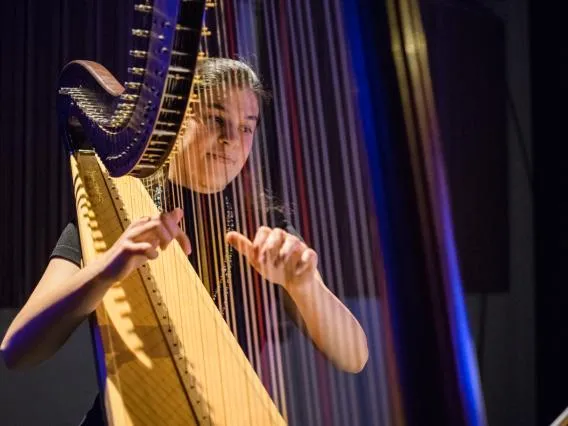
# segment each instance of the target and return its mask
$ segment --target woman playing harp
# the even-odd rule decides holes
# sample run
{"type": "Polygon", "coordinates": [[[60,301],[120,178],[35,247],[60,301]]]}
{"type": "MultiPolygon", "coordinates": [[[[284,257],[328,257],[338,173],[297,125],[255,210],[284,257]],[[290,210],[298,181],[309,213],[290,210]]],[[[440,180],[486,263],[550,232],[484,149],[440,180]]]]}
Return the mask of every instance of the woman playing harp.
{"type": "MultiPolygon", "coordinates": [[[[36,364],[49,357],[59,349],[78,325],[95,310],[111,284],[122,279],[150,259],[155,259],[175,238],[194,264],[200,263],[198,250],[191,250],[198,236],[194,225],[204,215],[210,217],[220,212],[207,207],[211,197],[221,196],[230,206],[236,202],[231,197],[231,185],[244,168],[250,153],[260,112],[261,86],[256,74],[242,62],[226,59],[207,59],[200,63],[198,71],[200,78],[196,90],[204,92],[187,127],[183,143],[171,164],[166,185],[165,212],[155,217],[144,217],[132,222],[115,244],[95,261],[80,270],[81,250],[76,226],[72,223],[64,230],[43,275],[29,299],[13,321],[2,342],[2,354],[8,367],[18,368],[36,364]],[[184,209],[170,207],[173,200],[185,200],[184,209]],[[184,214],[189,238],[182,228],[184,214]]],[[[301,323],[317,347],[339,368],[349,372],[360,372],[368,358],[366,337],[359,323],[342,303],[327,289],[317,269],[317,254],[306,245],[280,214],[278,219],[261,227],[250,238],[234,230],[221,229],[222,235],[215,235],[215,227],[210,228],[209,243],[221,240],[217,248],[221,257],[233,248],[265,279],[283,288],[293,318],[301,323]],[[336,336],[351,336],[348,346],[336,336]]],[[[238,256],[229,256],[224,259],[233,282],[232,289],[238,293],[238,256]]],[[[237,334],[243,346],[241,306],[236,306],[237,334]]],[[[218,284],[223,278],[212,276],[203,280],[218,284]]],[[[210,283],[212,295],[217,296],[222,289],[210,283]]],[[[237,304],[244,296],[232,295],[237,304]]],[[[224,268],[208,267],[212,271],[224,268]]],[[[232,206],[222,212],[233,211],[232,206]]]]}

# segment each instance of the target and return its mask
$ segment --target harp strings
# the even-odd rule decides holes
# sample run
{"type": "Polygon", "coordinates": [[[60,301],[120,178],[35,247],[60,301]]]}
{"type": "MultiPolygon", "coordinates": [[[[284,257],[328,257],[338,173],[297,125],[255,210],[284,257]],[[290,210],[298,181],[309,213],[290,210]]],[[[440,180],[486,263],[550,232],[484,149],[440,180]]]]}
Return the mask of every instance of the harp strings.
{"type": "MultiPolygon", "coordinates": [[[[208,12],[207,19],[214,23],[213,35],[202,40],[202,50],[206,56],[232,57],[246,53],[247,32],[254,28],[256,40],[266,37],[269,73],[275,100],[276,136],[267,131],[262,120],[245,171],[223,191],[207,195],[185,190],[184,186],[194,189],[200,187],[193,169],[201,165],[207,181],[213,182],[219,173],[219,169],[184,146],[216,131],[215,118],[209,113],[212,105],[225,98],[236,87],[247,87],[251,81],[237,81],[230,72],[220,86],[200,88],[199,75],[196,82],[198,98],[184,137],[169,163],[169,170],[153,178],[152,187],[162,187],[164,211],[180,206],[191,221],[181,220],[182,229],[191,235],[196,268],[234,334],[239,335],[237,310],[242,312],[244,333],[240,338],[244,339],[247,355],[271,392],[283,414],[294,405],[293,398],[286,398],[284,379],[299,365],[308,403],[313,409],[309,414],[311,424],[326,424],[331,418],[352,424],[364,422],[357,414],[353,382],[337,376],[316,358],[307,340],[301,340],[299,353],[291,354],[288,346],[282,347],[279,325],[285,323],[285,314],[275,286],[260,279],[256,271],[236,252],[231,252],[224,239],[227,230],[233,229],[253,239],[260,224],[275,226],[275,212],[269,208],[272,198],[263,198],[264,192],[272,188],[269,150],[277,150],[284,205],[298,205],[299,209],[292,223],[304,235],[307,244],[318,251],[320,261],[318,266],[328,287],[344,301],[347,293],[342,277],[342,242],[337,231],[341,223],[349,227],[355,274],[351,282],[360,294],[374,294],[374,282],[365,199],[356,143],[358,124],[347,100],[352,96],[345,49],[342,43],[335,43],[334,28],[341,28],[341,7],[336,0],[325,12],[324,28],[315,29],[310,19],[312,6],[305,2],[289,0],[278,5],[272,2],[262,5],[262,15],[257,15],[252,2],[239,3],[234,0],[222,0],[208,12]],[[334,108],[343,160],[341,164],[348,207],[348,221],[335,216],[336,190],[327,142],[328,107],[334,108]],[[322,105],[322,95],[327,89],[319,77],[325,72],[319,67],[315,39],[320,30],[326,31],[331,56],[339,59],[329,70],[333,84],[333,106],[322,105]],[[323,393],[323,387],[342,388],[343,392],[323,393]],[[231,261],[238,264],[238,277],[232,275],[231,261]],[[243,22],[254,23],[246,28],[237,26],[243,22]],[[233,288],[233,280],[239,283],[240,289],[233,288]],[[259,33],[258,28],[266,28],[266,33],[259,33]],[[235,300],[237,290],[242,297],[235,300]]],[[[163,300],[168,307],[181,310],[181,299],[163,300]]],[[[370,400],[379,400],[375,386],[370,386],[370,400]]],[[[338,336],[347,345],[353,347],[350,336],[338,336]]],[[[369,314],[362,308],[362,318],[365,323],[369,314]]],[[[373,421],[381,414],[373,407],[373,421]]]]}
{"type": "MultiPolygon", "coordinates": [[[[245,339],[249,359],[253,364],[258,375],[263,377],[264,365],[262,355],[262,348],[265,329],[271,330],[261,322],[261,306],[266,307],[266,287],[258,287],[263,284],[258,275],[243,257],[239,255],[240,292],[241,296],[240,300],[241,306],[235,307],[234,297],[230,298],[234,313],[237,308],[244,314],[244,336],[239,336],[245,339]]],[[[260,223],[259,218],[260,207],[258,203],[259,197],[258,191],[263,189],[262,182],[255,171],[261,169],[256,165],[258,158],[258,136],[252,145],[252,152],[243,171],[231,185],[235,209],[235,215],[237,231],[252,239],[260,223]]],[[[239,9],[235,3],[228,0],[221,2],[220,12],[224,15],[217,22],[221,22],[222,32],[230,38],[221,46],[220,56],[234,59],[235,53],[242,45],[242,35],[235,24],[240,21],[239,9]]],[[[252,87],[251,75],[236,74],[230,73],[226,88],[230,89],[252,87]]],[[[240,144],[241,148],[245,149],[244,145],[240,144]]]]}
{"type": "MultiPolygon", "coordinates": [[[[271,7],[270,20],[265,26],[274,28],[275,49],[273,56],[279,79],[274,85],[283,88],[281,101],[275,108],[283,110],[281,128],[286,129],[286,138],[277,145],[285,147],[282,158],[286,160],[281,166],[284,181],[289,181],[285,195],[287,202],[298,206],[296,228],[301,230],[307,244],[315,249],[321,255],[321,234],[318,229],[323,225],[322,221],[310,221],[309,216],[318,217],[317,207],[320,203],[319,188],[315,187],[310,159],[316,159],[317,155],[315,150],[320,142],[310,133],[313,129],[309,124],[310,105],[305,93],[312,82],[305,80],[311,69],[293,46],[301,35],[296,32],[300,30],[301,25],[294,27],[296,5],[289,1],[281,4],[279,8],[275,6],[271,7]]],[[[303,382],[294,385],[305,387],[303,392],[307,397],[309,409],[308,415],[310,424],[324,424],[330,422],[323,405],[328,403],[319,395],[327,387],[325,381],[321,379],[321,367],[308,341],[301,338],[298,344],[299,348],[288,354],[286,360],[289,365],[287,369],[290,374],[299,369],[303,382]]],[[[278,134],[279,139],[284,135],[278,134]]]]}
{"type": "MultiPolygon", "coordinates": [[[[310,224],[313,241],[313,246],[317,247],[321,265],[328,265],[328,269],[334,272],[324,274],[326,285],[340,297],[344,296],[342,281],[335,278],[341,276],[341,263],[339,257],[339,246],[332,243],[337,227],[334,221],[333,188],[329,179],[327,148],[328,139],[325,120],[321,110],[321,101],[322,97],[318,63],[314,50],[314,35],[311,29],[311,19],[305,19],[311,15],[308,5],[295,1],[290,1],[289,5],[288,20],[290,28],[290,42],[295,48],[290,49],[295,87],[297,109],[302,145],[307,142],[308,149],[302,148],[303,160],[305,164],[305,180],[308,194],[309,216],[303,219],[310,224]]],[[[317,384],[316,399],[316,420],[318,424],[328,424],[338,417],[338,409],[349,406],[346,396],[342,391],[337,401],[337,394],[325,390],[337,388],[335,374],[316,357],[310,355],[309,363],[312,374],[312,385],[317,384]]],[[[341,421],[357,424],[357,415],[346,418],[341,421]]],[[[338,339],[347,343],[348,336],[338,333],[338,339]]],[[[342,330],[338,323],[339,319],[335,318],[335,329],[342,330]]],[[[326,22],[323,26],[328,27],[330,23],[326,22]]]]}
{"type": "MultiPolygon", "coordinates": [[[[348,261],[353,263],[352,271],[354,276],[349,276],[350,288],[346,288],[341,282],[337,289],[339,295],[349,300],[347,293],[358,295],[360,321],[369,334],[371,330],[371,316],[375,316],[376,324],[376,306],[360,302],[365,296],[372,300],[376,300],[377,295],[376,291],[377,279],[374,273],[376,268],[373,256],[375,252],[371,238],[373,234],[369,228],[370,207],[366,201],[366,188],[364,181],[365,164],[361,162],[363,151],[360,130],[363,125],[354,106],[355,83],[350,63],[356,58],[350,58],[345,43],[333,41],[346,32],[343,20],[343,6],[340,1],[334,0],[331,7],[324,9],[327,46],[330,52],[330,57],[336,59],[336,66],[331,67],[332,86],[337,89],[332,92],[337,119],[339,134],[343,188],[336,188],[345,196],[349,226],[346,235],[351,241],[344,241],[352,248],[353,252],[348,261]]],[[[358,423],[365,424],[370,420],[375,424],[388,424],[386,403],[387,389],[383,375],[373,370],[383,362],[369,362],[366,376],[368,393],[364,396],[370,407],[370,419],[358,417],[357,402],[362,396],[356,392],[353,381],[340,379],[338,385],[342,392],[344,403],[342,411],[353,417],[358,423]],[[382,401],[378,405],[375,401],[382,401]]],[[[341,247],[334,243],[334,253],[340,252],[341,247]]],[[[353,348],[353,343],[347,335],[346,344],[353,348]]],[[[334,263],[341,267],[340,259],[335,259],[334,263]]],[[[339,269],[337,273],[342,277],[344,272],[339,269]]],[[[378,350],[374,355],[381,356],[378,350]]],[[[334,184],[339,184],[335,179],[334,184]]]]}
{"type": "MultiPolygon", "coordinates": [[[[376,298],[376,281],[372,257],[373,249],[367,214],[369,210],[365,201],[364,164],[360,163],[359,132],[361,124],[352,108],[354,91],[347,53],[341,38],[343,31],[341,3],[334,1],[332,7],[324,8],[324,20],[317,23],[317,33],[311,20],[312,12],[311,3],[290,0],[277,5],[266,5],[264,17],[267,34],[270,76],[274,86],[277,137],[284,196],[287,204],[299,205],[299,221],[296,225],[319,254],[320,262],[319,267],[326,283],[343,301],[354,294],[376,298]],[[332,59],[329,65],[327,82],[332,81],[331,88],[324,89],[322,77],[326,71],[320,68],[315,40],[323,38],[319,33],[324,33],[324,42],[332,59]],[[340,170],[332,170],[328,140],[328,128],[336,128],[341,155],[340,170]],[[347,197],[347,220],[338,221],[334,206],[341,202],[335,195],[347,197]],[[345,277],[346,271],[342,269],[343,253],[349,246],[353,251],[347,261],[353,262],[354,276],[345,277]],[[324,106],[321,102],[325,89],[332,93],[324,98],[333,102],[324,106]],[[350,240],[343,242],[337,231],[342,226],[349,229],[341,234],[350,240]],[[332,178],[340,172],[344,179],[332,178]]],[[[363,424],[370,419],[360,418],[356,407],[358,398],[353,380],[334,373],[330,367],[324,368],[307,346],[300,344],[300,357],[295,357],[302,370],[303,387],[307,389],[308,404],[315,409],[310,415],[310,424],[328,424],[331,418],[342,423],[363,424]],[[337,391],[330,394],[320,391],[327,385],[337,391]]],[[[369,382],[368,401],[382,401],[380,408],[374,405],[370,413],[375,424],[379,424],[386,403],[384,383],[379,387],[369,382]]],[[[363,325],[368,331],[371,318],[377,314],[368,310],[368,305],[361,304],[359,310],[363,325]]],[[[352,336],[338,336],[350,348],[355,348],[352,336]]],[[[366,376],[370,379],[379,375],[375,372],[366,376]]],[[[368,368],[375,369],[371,362],[368,368]]]]}
{"type": "MultiPolygon", "coordinates": [[[[261,280],[261,293],[262,319],[266,335],[263,340],[263,370],[266,383],[283,416],[287,419],[286,393],[284,387],[284,381],[281,336],[282,331],[280,326],[285,324],[285,318],[280,308],[282,304],[281,295],[283,290],[265,280],[261,280]]],[[[280,223],[283,207],[278,205],[279,201],[272,196],[273,192],[271,164],[269,157],[269,152],[275,149],[275,141],[269,140],[265,126],[266,121],[262,120],[258,127],[252,154],[249,160],[252,182],[254,221],[253,230],[262,225],[268,225],[273,228],[277,226],[283,226],[280,223]]],[[[232,5],[235,12],[235,20],[238,24],[237,29],[237,38],[240,56],[245,58],[257,72],[260,72],[258,58],[260,54],[259,44],[263,35],[259,31],[261,23],[253,8],[252,2],[236,2],[232,5]]],[[[267,106],[260,104],[261,116],[267,115],[267,106]]]]}

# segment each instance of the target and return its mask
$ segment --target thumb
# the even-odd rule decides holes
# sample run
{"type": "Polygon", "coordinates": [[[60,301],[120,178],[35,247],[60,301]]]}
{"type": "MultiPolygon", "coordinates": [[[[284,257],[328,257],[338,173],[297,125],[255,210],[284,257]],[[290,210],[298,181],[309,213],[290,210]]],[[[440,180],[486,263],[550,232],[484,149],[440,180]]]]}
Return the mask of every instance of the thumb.
{"type": "Polygon", "coordinates": [[[181,208],[177,207],[172,210],[171,213],[173,216],[176,223],[177,223],[183,218],[184,214],[183,210],[181,208]]]}
{"type": "Polygon", "coordinates": [[[253,244],[247,237],[240,233],[235,231],[231,231],[226,234],[226,242],[232,246],[240,253],[249,259],[252,259],[253,255],[253,244]]]}

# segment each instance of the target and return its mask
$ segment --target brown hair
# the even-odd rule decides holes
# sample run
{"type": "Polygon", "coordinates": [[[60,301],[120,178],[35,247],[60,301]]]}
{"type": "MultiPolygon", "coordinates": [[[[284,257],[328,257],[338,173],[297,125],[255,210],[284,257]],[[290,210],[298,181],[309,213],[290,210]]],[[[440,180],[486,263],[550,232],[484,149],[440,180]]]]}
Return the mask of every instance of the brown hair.
{"type": "Polygon", "coordinates": [[[261,81],[256,73],[249,65],[242,61],[225,58],[207,58],[198,62],[196,69],[196,74],[199,78],[194,81],[193,91],[199,95],[209,90],[211,91],[222,90],[223,86],[251,89],[255,94],[260,102],[269,98],[269,94],[264,88],[261,81]]]}

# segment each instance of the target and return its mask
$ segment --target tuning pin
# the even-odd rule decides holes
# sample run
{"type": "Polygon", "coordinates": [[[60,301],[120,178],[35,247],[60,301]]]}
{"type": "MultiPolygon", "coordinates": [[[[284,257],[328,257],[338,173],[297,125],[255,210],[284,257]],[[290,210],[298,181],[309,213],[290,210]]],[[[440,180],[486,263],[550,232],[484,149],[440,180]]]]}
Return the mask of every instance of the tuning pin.
{"type": "Polygon", "coordinates": [[[138,12],[151,13],[152,11],[152,7],[151,5],[143,4],[137,4],[135,5],[134,6],[134,10],[138,12]]]}
{"type": "Polygon", "coordinates": [[[155,123],[158,125],[169,127],[176,127],[177,125],[178,124],[174,122],[158,121],[155,123]]]}
{"type": "Polygon", "coordinates": [[[138,99],[138,95],[130,94],[126,94],[122,93],[124,94],[120,95],[121,100],[128,101],[135,101],[138,99]]]}
{"type": "Polygon", "coordinates": [[[178,24],[176,24],[175,30],[178,31],[190,31],[193,30],[189,27],[178,24]]]}
{"type": "Polygon", "coordinates": [[[138,50],[130,50],[129,52],[131,56],[135,57],[136,58],[145,58],[147,57],[147,53],[146,51],[138,50]]]}
{"type": "Polygon", "coordinates": [[[137,29],[132,29],[132,35],[140,37],[144,37],[146,38],[150,36],[150,32],[149,30],[137,29]]]}
{"type": "Polygon", "coordinates": [[[133,82],[129,81],[124,83],[124,86],[130,89],[140,89],[141,83],[139,82],[133,82]]]}
{"type": "Polygon", "coordinates": [[[188,54],[188,53],[175,50],[171,50],[173,51],[171,52],[173,56],[187,56],[188,54]]]}
{"type": "Polygon", "coordinates": [[[144,75],[145,69],[140,67],[128,67],[128,72],[129,74],[138,75],[144,75]]]}
{"type": "Polygon", "coordinates": [[[180,81],[183,80],[188,80],[188,78],[183,76],[177,75],[179,74],[174,74],[168,73],[167,76],[168,79],[180,81]]]}

